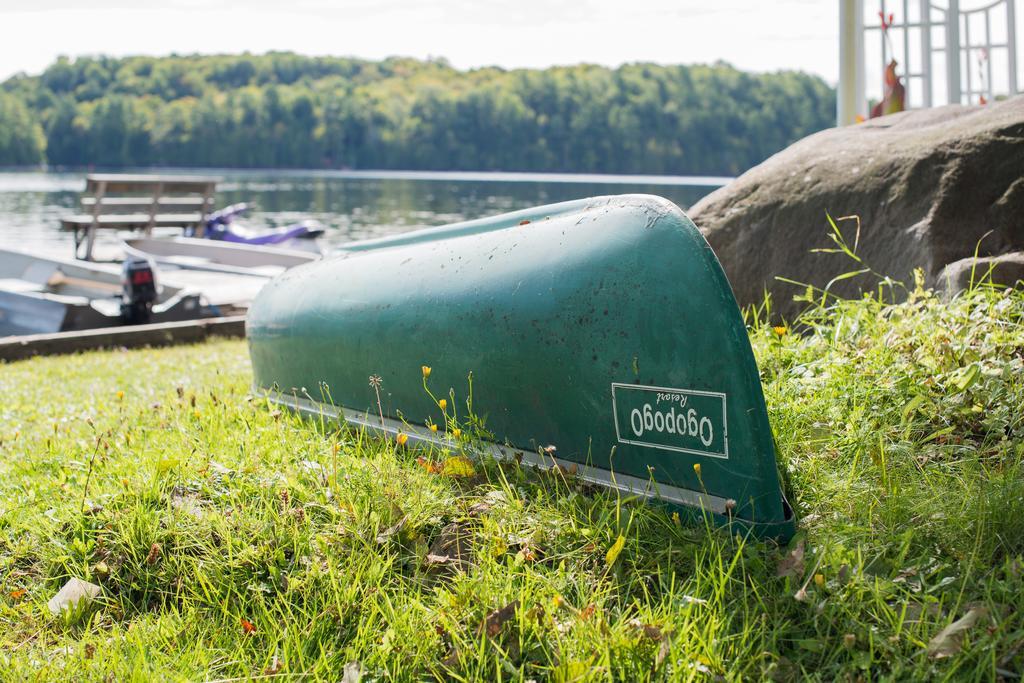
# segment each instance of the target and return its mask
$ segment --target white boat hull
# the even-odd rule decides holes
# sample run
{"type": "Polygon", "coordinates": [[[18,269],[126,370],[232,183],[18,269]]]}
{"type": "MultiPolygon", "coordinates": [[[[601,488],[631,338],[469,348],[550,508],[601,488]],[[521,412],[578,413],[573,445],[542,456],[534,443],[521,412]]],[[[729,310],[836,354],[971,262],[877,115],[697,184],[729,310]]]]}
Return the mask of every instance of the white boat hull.
{"type": "Polygon", "coordinates": [[[177,237],[171,238],[137,237],[124,240],[123,244],[126,254],[145,256],[162,266],[191,270],[201,270],[254,276],[273,277],[292,267],[320,259],[320,254],[303,251],[267,246],[256,246],[204,239],[177,237]]]}
{"type": "MultiPolygon", "coordinates": [[[[51,258],[15,250],[0,249],[0,336],[53,333],[65,331],[91,329],[121,324],[121,272],[117,266],[51,258]]],[[[198,294],[180,287],[163,285],[152,311],[152,322],[168,322],[207,317],[213,314],[201,302],[198,294]]]]}

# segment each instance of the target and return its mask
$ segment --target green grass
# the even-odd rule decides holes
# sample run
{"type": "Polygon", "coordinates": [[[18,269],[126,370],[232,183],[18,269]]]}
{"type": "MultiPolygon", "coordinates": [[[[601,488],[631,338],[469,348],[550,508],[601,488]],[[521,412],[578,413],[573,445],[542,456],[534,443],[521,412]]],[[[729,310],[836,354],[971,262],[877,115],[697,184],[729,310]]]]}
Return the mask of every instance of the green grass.
{"type": "Polygon", "coordinates": [[[979,289],[946,305],[919,291],[900,306],[864,299],[814,311],[789,331],[756,324],[751,331],[783,467],[800,518],[800,533],[788,549],[675,524],[668,509],[594,490],[557,474],[537,474],[512,465],[481,463],[469,478],[435,473],[416,460],[443,457],[303,421],[248,396],[250,373],[244,343],[45,358],[0,367],[0,676],[12,680],[176,680],[280,678],[337,680],[357,662],[365,680],[481,679],[596,680],[823,679],[1014,680],[1024,667],[1024,295],[979,289]],[[70,575],[102,584],[105,595],[91,609],[61,618],[50,617],[45,604],[70,575]],[[425,556],[444,529],[472,552],[466,571],[425,565],[425,556]],[[942,658],[929,656],[928,643],[945,627],[969,612],[978,617],[942,658]],[[784,578],[778,569],[799,545],[805,555],[784,578]],[[626,544],[610,566],[608,552],[621,534],[626,544]]]}

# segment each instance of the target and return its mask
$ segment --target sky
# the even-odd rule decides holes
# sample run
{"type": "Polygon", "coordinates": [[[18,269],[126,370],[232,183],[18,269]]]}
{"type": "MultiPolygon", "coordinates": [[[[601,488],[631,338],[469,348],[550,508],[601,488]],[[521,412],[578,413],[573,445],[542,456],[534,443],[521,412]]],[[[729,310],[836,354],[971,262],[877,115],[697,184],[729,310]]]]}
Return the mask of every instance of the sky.
{"type": "Polygon", "coordinates": [[[722,59],[744,70],[765,71],[796,69],[820,75],[833,85],[838,79],[838,0],[245,0],[0,0],[0,81],[18,72],[38,74],[59,55],[106,54],[116,56],[280,51],[377,59],[389,56],[442,57],[460,69],[494,65],[511,68],[587,62],[613,66],[638,60],[669,64],[709,63],[722,59]]]}

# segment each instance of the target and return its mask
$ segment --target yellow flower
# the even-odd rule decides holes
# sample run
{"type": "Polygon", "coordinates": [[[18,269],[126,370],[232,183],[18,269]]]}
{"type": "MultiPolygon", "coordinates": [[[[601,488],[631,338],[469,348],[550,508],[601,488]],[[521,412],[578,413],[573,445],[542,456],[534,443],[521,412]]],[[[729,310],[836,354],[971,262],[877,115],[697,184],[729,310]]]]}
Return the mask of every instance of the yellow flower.
{"type": "Polygon", "coordinates": [[[120,390],[116,392],[116,396],[118,400],[122,400],[124,397],[124,391],[120,390]]]}
{"type": "Polygon", "coordinates": [[[681,521],[680,516],[678,512],[673,512],[671,517],[672,519],[673,524],[677,526],[681,526],[681,521]]]}
{"type": "Polygon", "coordinates": [[[824,586],[825,582],[824,576],[820,573],[816,573],[814,576],[814,581],[816,586],[820,588],[824,586]]]}
{"type": "Polygon", "coordinates": [[[701,467],[700,463],[696,463],[693,465],[693,469],[697,476],[700,477],[701,475],[701,467]]]}
{"type": "Polygon", "coordinates": [[[431,367],[429,366],[424,365],[423,367],[422,365],[422,374],[424,378],[424,379],[429,378],[429,377],[431,373],[431,367]]]}
{"type": "Polygon", "coordinates": [[[773,326],[773,330],[776,335],[780,337],[784,336],[788,331],[785,326],[773,326]]]}
{"type": "Polygon", "coordinates": [[[552,601],[556,609],[557,608],[561,607],[565,600],[559,595],[555,595],[552,601]]]}
{"type": "Polygon", "coordinates": [[[408,439],[408,435],[403,433],[398,433],[396,436],[396,441],[398,445],[403,446],[407,443],[408,439]]]}
{"type": "Polygon", "coordinates": [[[461,429],[457,428],[454,428],[451,433],[456,438],[457,438],[461,436],[461,429]]]}
{"type": "Polygon", "coordinates": [[[429,427],[430,431],[435,432],[437,432],[438,428],[436,424],[430,424],[429,427]]]}
{"type": "Polygon", "coordinates": [[[441,399],[437,402],[439,407],[442,411],[446,410],[447,404],[447,403],[446,399],[441,399]]]}

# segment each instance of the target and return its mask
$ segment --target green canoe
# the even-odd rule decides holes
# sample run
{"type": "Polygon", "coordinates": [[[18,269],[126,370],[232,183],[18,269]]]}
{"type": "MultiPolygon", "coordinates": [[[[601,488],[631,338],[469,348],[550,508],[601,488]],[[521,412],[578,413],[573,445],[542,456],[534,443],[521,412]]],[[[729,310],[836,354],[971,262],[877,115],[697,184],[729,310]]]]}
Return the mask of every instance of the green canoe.
{"type": "Polygon", "coordinates": [[[636,495],[657,498],[763,537],[788,538],[795,529],[793,514],[781,493],[771,432],[757,370],[741,315],[717,258],[692,222],[672,202],[649,195],[622,195],[568,202],[346,246],[336,256],[289,270],[266,285],[249,310],[247,329],[256,389],[299,411],[342,416],[351,423],[422,441],[451,443],[441,410],[423,387],[423,365],[431,368],[428,386],[439,399],[454,389],[461,417],[472,372],[473,412],[482,417],[494,441],[477,445],[501,457],[517,457],[539,466],[563,465],[583,479],[636,495]],[[381,377],[382,421],[370,376],[381,377]]]}

